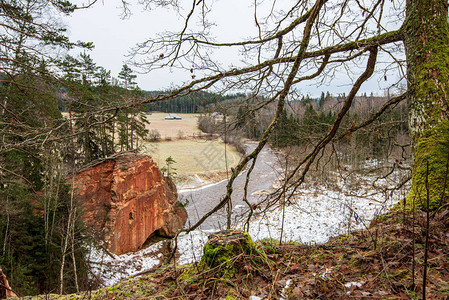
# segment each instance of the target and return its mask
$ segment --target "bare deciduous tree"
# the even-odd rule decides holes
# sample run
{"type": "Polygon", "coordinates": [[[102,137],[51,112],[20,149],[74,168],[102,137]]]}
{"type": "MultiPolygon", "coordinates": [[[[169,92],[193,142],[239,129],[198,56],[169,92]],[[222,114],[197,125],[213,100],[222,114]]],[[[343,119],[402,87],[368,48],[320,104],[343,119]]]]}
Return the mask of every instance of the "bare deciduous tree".
{"type": "Polygon", "coordinates": [[[146,7],[172,6],[185,20],[178,32],[162,34],[159,38],[146,40],[134,49],[135,66],[149,72],[155,69],[170,67],[194,69],[197,74],[204,74],[203,78],[195,79],[166,95],[153,98],[153,102],[203,89],[215,88],[221,92],[238,89],[265,96],[255,109],[276,104],[276,113],[260,139],[258,147],[235,168],[228,184],[228,192],[218,205],[189,229],[194,230],[211,214],[223,207],[231,198],[233,182],[244,166],[254,160],[268,140],[287,102],[295,98],[306,84],[316,85],[338,81],[342,77],[347,78],[350,87],[334,123],[329,130],[287,176],[288,190],[296,190],[303,183],[308,171],[320,152],[333,141],[348,133],[341,133],[339,129],[362,86],[372,77],[386,80],[394,70],[396,78],[389,90],[398,96],[388,100],[362,124],[354,124],[348,131],[353,132],[373,122],[387,109],[407,99],[410,110],[409,121],[412,134],[414,162],[412,189],[407,199],[410,204],[415,199],[424,199],[424,162],[428,161],[431,167],[432,197],[431,202],[434,207],[447,200],[447,192],[443,189],[449,138],[447,89],[448,91],[448,36],[447,3],[443,1],[386,1],[382,0],[372,1],[290,1],[289,5],[275,1],[259,1],[254,4],[253,18],[258,32],[252,39],[232,41],[219,41],[211,34],[213,21],[209,15],[214,9],[214,4],[207,1],[191,1],[187,9],[178,2],[165,2],[145,0],[146,7]],[[223,48],[238,49],[245,59],[243,63],[226,66],[218,64],[213,52],[223,48]],[[400,93],[400,83],[407,83],[407,92],[400,93]]]}

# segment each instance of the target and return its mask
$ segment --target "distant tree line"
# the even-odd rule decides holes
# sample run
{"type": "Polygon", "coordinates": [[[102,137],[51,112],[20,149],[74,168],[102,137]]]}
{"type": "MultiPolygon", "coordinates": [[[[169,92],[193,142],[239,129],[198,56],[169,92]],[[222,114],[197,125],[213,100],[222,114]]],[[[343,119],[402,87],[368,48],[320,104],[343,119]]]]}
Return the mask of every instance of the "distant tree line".
{"type": "MultiPolygon", "coordinates": [[[[409,136],[407,119],[408,109],[404,103],[389,109],[373,122],[350,134],[345,134],[345,132],[367,120],[370,115],[377,111],[388,98],[363,94],[355,98],[353,106],[343,120],[339,133],[343,137],[339,140],[339,144],[352,147],[359,157],[386,157],[399,138],[409,144],[409,136]]],[[[296,146],[312,146],[330,130],[336,119],[336,115],[342,104],[345,95],[334,96],[327,92],[323,92],[319,98],[304,96],[289,102],[280,115],[279,120],[269,140],[274,147],[282,148],[296,146]]],[[[208,107],[209,111],[217,110],[227,115],[227,135],[246,137],[252,139],[259,139],[268,126],[274,110],[268,105],[262,109],[256,109],[258,100],[250,97],[240,97],[232,100],[223,101],[213,108],[208,107]]],[[[199,119],[199,126],[202,131],[213,133],[224,133],[224,127],[223,120],[209,115],[205,115],[199,119]]]]}
{"type": "MultiPolygon", "coordinates": [[[[298,116],[291,112],[284,110],[281,116],[280,121],[275,130],[271,140],[272,144],[278,147],[284,147],[298,145],[312,145],[318,141],[320,137],[327,133],[331,129],[336,117],[336,112],[332,110],[315,110],[314,105],[306,103],[303,114],[298,116]]],[[[407,109],[406,105],[404,105],[388,110],[374,122],[359,130],[346,136],[340,140],[340,143],[352,144],[354,147],[365,148],[369,149],[368,155],[374,157],[385,157],[391,149],[395,140],[401,135],[408,136],[407,109]]],[[[372,111],[360,109],[351,111],[346,117],[339,132],[343,136],[347,130],[364,122],[372,111]]],[[[378,98],[377,100],[380,102],[384,99],[378,98]]],[[[365,98],[358,98],[359,102],[365,98]]]]}
{"type": "MultiPolygon", "coordinates": [[[[225,101],[225,100],[238,98],[244,96],[244,94],[239,93],[222,95],[210,92],[204,91],[199,91],[185,96],[181,96],[165,101],[158,102],[146,104],[149,111],[156,111],[170,113],[197,113],[204,112],[206,107],[218,103],[225,101]]],[[[150,91],[145,93],[151,97],[157,95],[170,93],[169,92],[159,91],[150,91]]]]}

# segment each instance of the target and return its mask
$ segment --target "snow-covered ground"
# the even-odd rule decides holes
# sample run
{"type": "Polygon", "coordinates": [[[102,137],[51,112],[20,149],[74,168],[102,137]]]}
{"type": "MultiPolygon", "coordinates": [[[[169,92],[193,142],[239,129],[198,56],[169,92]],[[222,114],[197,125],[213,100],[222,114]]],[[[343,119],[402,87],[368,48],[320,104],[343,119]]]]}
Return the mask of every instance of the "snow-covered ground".
{"type": "Polygon", "coordinates": [[[150,269],[158,265],[163,256],[160,252],[163,243],[158,243],[134,253],[130,253],[119,255],[112,254],[102,249],[103,248],[90,247],[89,251],[88,260],[91,266],[91,271],[96,280],[101,281],[103,286],[108,286],[128,277],[150,269]]]}
{"type": "MultiPolygon", "coordinates": [[[[269,210],[261,211],[256,211],[250,223],[249,232],[254,241],[269,238],[279,240],[283,222],[283,241],[288,241],[306,243],[324,243],[331,237],[369,226],[370,221],[376,216],[386,212],[396,203],[406,195],[406,187],[385,193],[385,188],[395,186],[401,179],[401,174],[393,173],[387,178],[377,178],[377,175],[350,176],[344,177],[334,173],[333,178],[333,184],[310,184],[302,186],[292,198],[293,205],[286,205],[284,210],[281,204],[269,210]]],[[[122,279],[151,268],[157,265],[161,258],[161,254],[156,254],[162,246],[161,242],[140,251],[130,254],[108,256],[104,251],[92,249],[91,254],[92,270],[96,277],[104,280],[104,285],[110,285],[122,279]]],[[[176,264],[186,264],[199,261],[202,255],[202,249],[212,231],[196,230],[188,234],[183,234],[178,237],[177,245],[180,256],[176,264]]],[[[279,180],[272,185],[273,190],[279,187],[279,180]]],[[[244,224],[238,223],[234,226],[241,229],[244,224]]],[[[261,197],[267,193],[261,192],[261,197]]]]}
{"type": "Polygon", "coordinates": [[[367,196],[356,195],[343,191],[339,191],[327,190],[316,187],[306,190],[302,190],[301,193],[295,196],[294,205],[285,206],[285,210],[281,205],[275,208],[266,213],[260,213],[250,224],[249,232],[254,240],[268,239],[267,238],[279,240],[282,228],[282,222],[284,223],[283,230],[283,241],[288,241],[305,243],[309,244],[320,243],[325,243],[330,237],[348,233],[353,230],[363,228],[369,225],[370,221],[376,216],[387,211],[397,202],[399,201],[399,197],[393,197],[385,202],[381,194],[367,196]]]}

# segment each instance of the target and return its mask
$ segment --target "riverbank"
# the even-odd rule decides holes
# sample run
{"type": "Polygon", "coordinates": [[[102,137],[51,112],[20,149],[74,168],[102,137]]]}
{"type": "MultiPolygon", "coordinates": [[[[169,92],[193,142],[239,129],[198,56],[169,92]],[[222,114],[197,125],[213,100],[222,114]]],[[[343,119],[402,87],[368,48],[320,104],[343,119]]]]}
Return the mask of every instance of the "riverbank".
{"type": "MultiPolygon", "coordinates": [[[[379,174],[363,173],[361,169],[356,175],[348,171],[330,174],[326,184],[311,180],[292,196],[288,205],[276,205],[268,207],[260,201],[268,199],[270,194],[281,186],[282,180],[279,176],[278,153],[267,146],[261,153],[248,186],[248,199],[251,203],[258,204],[253,206],[254,212],[249,225],[249,231],[254,240],[266,240],[279,241],[281,236],[283,242],[307,244],[321,244],[341,234],[349,234],[355,230],[369,227],[371,220],[386,212],[401,199],[407,189],[406,185],[385,197],[385,189],[398,184],[393,180],[401,181],[401,174],[392,174],[389,180],[377,180],[376,187],[371,186],[372,181],[378,178],[379,174]]],[[[110,285],[132,275],[138,274],[156,266],[163,260],[162,252],[170,247],[167,241],[151,245],[140,251],[122,256],[110,256],[98,250],[91,258],[94,273],[103,280],[103,285],[110,285]]],[[[182,265],[199,261],[202,255],[202,247],[207,242],[209,234],[226,228],[227,213],[223,210],[211,216],[196,230],[179,236],[177,242],[178,253],[176,263],[182,265]]],[[[179,200],[184,203],[189,215],[187,226],[191,226],[201,217],[212,209],[225,193],[227,180],[219,183],[192,190],[179,190],[179,200]]],[[[247,169],[236,180],[232,199],[233,207],[232,219],[234,228],[242,228],[247,217],[248,205],[242,201],[243,190],[247,169]]],[[[257,144],[249,142],[247,146],[249,152],[257,144]]]]}
{"type": "MultiPolygon", "coordinates": [[[[424,261],[426,250],[425,235],[427,223],[426,213],[404,214],[401,210],[377,217],[368,228],[332,238],[325,244],[315,245],[308,245],[293,243],[280,244],[271,238],[256,242],[256,251],[249,255],[240,255],[218,269],[209,270],[200,264],[180,265],[179,261],[164,265],[150,272],[123,280],[116,284],[95,290],[67,296],[49,295],[33,298],[40,299],[154,299],[162,298],[191,299],[250,299],[254,300],[269,299],[416,299],[422,298],[424,281],[424,261]],[[225,278],[221,278],[219,272],[235,267],[236,272],[225,278]]],[[[427,249],[426,293],[427,299],[447,299],[449,295],[449,217],[449,207],[445,206],[431,217],[429,225],[430,238],[427,249]]]]}

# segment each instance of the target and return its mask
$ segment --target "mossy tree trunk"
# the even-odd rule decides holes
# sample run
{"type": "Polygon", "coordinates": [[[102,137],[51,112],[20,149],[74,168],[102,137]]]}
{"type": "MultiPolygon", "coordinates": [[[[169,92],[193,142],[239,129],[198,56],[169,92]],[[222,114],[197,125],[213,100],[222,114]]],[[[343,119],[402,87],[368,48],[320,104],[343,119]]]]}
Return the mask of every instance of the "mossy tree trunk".
{"type": "Polygon", "coordinates": [[[413,144],[414,163],[412,188],[408,196],[408,203],[416,202],[418,208],[426,208],[426,188],[425,184],[427,164],[430,166],[428,174],[431,208],[435,208],[446,202],[448,198],[449,190],[446,186],[448,182],[447,173],[447,165],[449,146],[448,98],[449,94],[449,50],[448,3],[442,0],[407,0],[407,17],[405,31],[405,43],[407,59],[410,116],[409,121],[413,144]]]}

